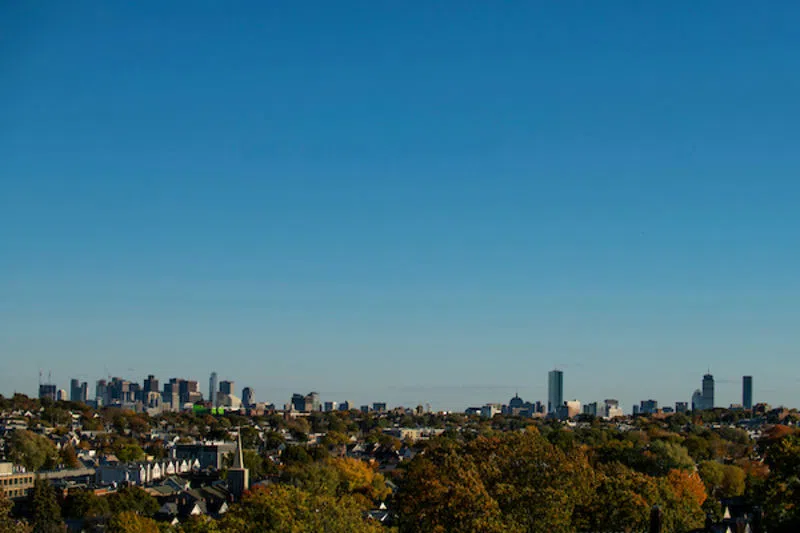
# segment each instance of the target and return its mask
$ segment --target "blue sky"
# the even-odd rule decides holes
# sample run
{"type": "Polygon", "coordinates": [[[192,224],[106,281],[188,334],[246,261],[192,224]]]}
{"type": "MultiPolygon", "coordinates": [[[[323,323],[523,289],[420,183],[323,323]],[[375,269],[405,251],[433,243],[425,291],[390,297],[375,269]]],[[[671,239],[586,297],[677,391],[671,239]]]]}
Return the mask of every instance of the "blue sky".
{"type": "Polygon", "coordinates": [[[199,379],[205,392],[209,372],[255,388],[259,400],[284,404],[292,392],[320,391],[324,400],[379,401],[454,409],[512,397],[546,400],[546,372],[557,365],[565,369],[565,394],[586,402],[617,396],[627,409],[640,399],[687,400],[709,366],[718,379],[718,404],[740,401],[740,375],[753,374],[756,400],[798,406],[800,323],[800,182],[798,5],[788,2],[757,6],[743,2],[552,2],[505,4],[493,2],[238,2],[76,2],[59,5],[7,1],[0,9],[0,390],[35,393],[38,369],[50,370],[62,388],[73,375],[93,381],[107,373],[141,379],[148,373],[199,379]]]}

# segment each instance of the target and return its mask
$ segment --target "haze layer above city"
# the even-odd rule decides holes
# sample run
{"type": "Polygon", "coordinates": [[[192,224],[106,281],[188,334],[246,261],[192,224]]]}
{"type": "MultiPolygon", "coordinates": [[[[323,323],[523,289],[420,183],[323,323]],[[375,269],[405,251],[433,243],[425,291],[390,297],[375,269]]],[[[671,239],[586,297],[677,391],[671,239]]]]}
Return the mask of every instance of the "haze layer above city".
{"type": "Polygon", "coordinates": [[[40,369],[63,388],[72,377],[92,383],[110,375],[140,381],[150,374],[206,381],[211,371],[254,389],[258,400],[283,405],[296,393],[318,391],[324,400],[432,406],[439,410],[508,401],[516,392],[528,401],[546,401],[549,370],[563,369],[563,398],[591,402],[616,397],[627,411],[642,399],[688,402],[707,371],[715,375],[717,405],[741,402],[743,375],[755,375],[755,401],[798,407],[800,296],[800,201],[798,5],[787,1],[753,13],[744,3],[597,4],[452,2],[405,4],[331,2],[206,4],[193,2],[63,3],[6,2],[0,8],[0,338],[0,394],[36,394],[40,369]]]}

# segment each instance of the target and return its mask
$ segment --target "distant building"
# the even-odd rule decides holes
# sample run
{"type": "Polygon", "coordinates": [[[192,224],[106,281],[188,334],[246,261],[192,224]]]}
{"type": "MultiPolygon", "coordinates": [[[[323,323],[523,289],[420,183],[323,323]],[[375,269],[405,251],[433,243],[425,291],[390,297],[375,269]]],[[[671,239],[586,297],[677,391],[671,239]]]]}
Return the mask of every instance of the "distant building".
{"type": "Polygon", "coordinates": [[[675,412],[680,413],[685,413],[689,410],[689,406],[687,402],[683,402],[679,401],[675,403],[675,412]]]}
{"type": "Polygon", "coordinates": [[[70,401],[80,403],[88,403],[88,383],[84,382],[80,383],[78,379],[72,379],[70,382],[70,401]]]}
{"type": "Polygon", "coordinates": [[[217,408],[226,407],[232,410],[237,410],[242,408],[243,404],[242,400],[233,394],[227,394],[220,391],[217,394],[217,408]]]}
{"type": "Polygon", "coordinates": [[[339,404],[339,410],[342,411],[349,411],[353,409],[352,405],[350,401],[344,401],[339,404]]]}
{"type": "Polygon", "coordinates": [[[691,400],[691,407],[692,411],[703,410],[703,396],[701,390],[697,389],[693,394],[691,400]]]}
{"type": "Polygon", "coordinates": [[[622,417],[624,416],[623,410],[620,408],[618,400],[614,399],[605,399],[602,408],[602,413],[598,414],[604,418],[611,419],[622,417]]]}
{"type": "Polygon", "coordinates": [[[551,370],[548,375],[548,414],[556,414],[557,410],[564,404],[563,376],[563,372],[559,370],[551,370]]]}
{"type": "Polygon", "coordinates": [[[306,412],[319,411],[321,407],[318,393],[312,392],[304,396],[304,395],[297,393],[293,394],[290,404],[291,410],[302,412],[306,412]]]}
{"type": "Polygon", "coordinates": [[[218,390],[219,392],[218,385],[218,376],[216,372],[211,372],[209,380],[209,399],[212,403],[213,407],[216,407],[216,397],[218,390]]]}
{"type": "Polygon", "coordinates": [[[338,406],[337,402],[331,401],[327,401],[325,402],[324,403],[324,411],[327,412],[336,411],[338,407],[338,406]]]}
{"type": "Polygon", "coordinates": [[[39,399],[48,399],[52,401],[56,401],[57,399],[58,392],[57,388],[55,384],[39,384],[39,399]]]}
{"type": "Polygon", "coordinates": [[[583,406],[583,414],[589,416],[594,416],[594,417],[598,416],[598,402],[592,402],[583,406]]]}
{"type": "Polygon", "coordinates": [[[485,404],[481,409],[480,413],[483,418],[487,418],[489,419],[493,418],[496,414],[500,414],[502,411],[502,407],[498,404],[485,404]]]}
{"type": "Polygon", "coordinates": [[[387,404],[384,402],[374,402],[372,406],[373,411],[380,413],[385,413],[387,409],[387,404]]]}
{"type": "Polygon", "coordinates": [[[254,390],[250,387],[245,387],[242,391],[242,404],[246,407],[253,407],[256,403],[255,398],[255,394],[254,390]]]}
{"type": "Polygon", "coordinates": [[[96,406],[98,408],[109,404],[110,403],[109,399],[107,381],[102,379],[96,382],[95,398],[96,406]]]}
{"type": "Polygon", "coordinates": [[[743,399],[742,404],[744,409],[752,409],[753,403],[753,380],[752,376],[743,376],[743,399]]]}
{"type": "Polygon", "coordinates": [[[67,401],[69,398],[67,391],[64,389],[59,389],[56,396],[58,401],[67,401]]]}
{"type": "Polygon", "coordinates": [[[160,392],[159,381],[154,375],[148,375],[147,379],[144,380],[143,393],[146,398],[151,392],[160,392]]]}
{"type": "Polygon", "coordinates": [[[715,405],[714,392],[714,380],[713,376],[709,372],[703,376],[702,387],[703,409],[713,409],[715,405]]]}
{"type": "Polygon", "coordinates": [[[581,412],[581,402],[575,399],[569,401],[565,401],[562,406],[558,409],[556,413],[557,417],[563,420],[571,419],[582,413],[581,412]]]}
{"type": "Polygon", "coordinates": [[[219,392],[226,394],[234,394],[235,388],[235,383],[232,381],[224,380],[219,383],[219,392]]]}
{"type": "Polygon", "coordinates": [[[647,400],[640,401],[640,405],[639,414],[655,414],[658,410],[658,401],[651,399],[647,400]]]}

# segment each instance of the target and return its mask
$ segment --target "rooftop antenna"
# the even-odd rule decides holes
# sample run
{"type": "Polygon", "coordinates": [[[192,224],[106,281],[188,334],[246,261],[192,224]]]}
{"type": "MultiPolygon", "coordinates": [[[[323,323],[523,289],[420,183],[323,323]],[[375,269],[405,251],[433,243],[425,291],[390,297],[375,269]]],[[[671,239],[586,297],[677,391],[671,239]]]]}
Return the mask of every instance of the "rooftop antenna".
{"type": "Polygon", "coordinates": [[[42,377],[43,373],[41,369],[39,369],[39,384],[41,387],[42,383],[42,377]]]}

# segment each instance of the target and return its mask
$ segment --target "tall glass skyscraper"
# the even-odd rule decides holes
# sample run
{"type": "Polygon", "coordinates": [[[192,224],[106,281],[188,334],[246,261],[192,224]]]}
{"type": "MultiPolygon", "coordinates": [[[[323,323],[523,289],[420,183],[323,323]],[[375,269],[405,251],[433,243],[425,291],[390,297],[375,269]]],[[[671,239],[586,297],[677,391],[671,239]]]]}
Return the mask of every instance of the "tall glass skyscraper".
{"type": "Polygon", "coordinates": [[[553,413],[557,412],[558,408],[562,406],[564,401],[563,386],[563,372],[559,370],[551,370],[548,375],[548,413],[553,413]]]}
{"type": "Polygon", "coordinates": [[[714,377],[709,373],[703,376],[702,385],[702,389],[703,409],[713,409],[715,404],[714,397],[714,377]]]}
{"type": "Polygon", "coordinates": [[[752,389],[753,383],[752,376],[743,376],[743,399],[742,404],[745,409],[752,409],[753,404],[752,389]]]}

